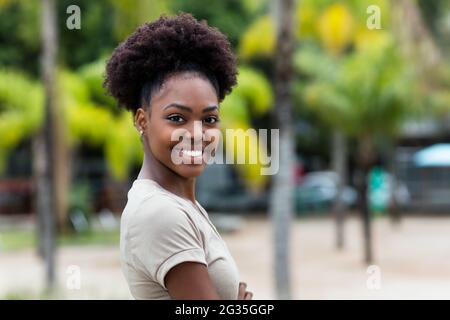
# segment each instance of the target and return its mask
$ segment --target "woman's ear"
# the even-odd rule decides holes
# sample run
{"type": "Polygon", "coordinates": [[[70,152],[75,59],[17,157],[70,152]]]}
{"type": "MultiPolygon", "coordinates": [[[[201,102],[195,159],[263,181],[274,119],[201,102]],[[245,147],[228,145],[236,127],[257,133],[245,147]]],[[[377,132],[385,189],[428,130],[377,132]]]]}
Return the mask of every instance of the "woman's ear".
{"type": "Polygon", "coordinates": [[[142,137],[143,134],[146,130],[148,126],[148,120],[146,115],[146,111],[142,108],[138,108],[135,114],[135,120],[134,122],[136,128],[142,137]]]}

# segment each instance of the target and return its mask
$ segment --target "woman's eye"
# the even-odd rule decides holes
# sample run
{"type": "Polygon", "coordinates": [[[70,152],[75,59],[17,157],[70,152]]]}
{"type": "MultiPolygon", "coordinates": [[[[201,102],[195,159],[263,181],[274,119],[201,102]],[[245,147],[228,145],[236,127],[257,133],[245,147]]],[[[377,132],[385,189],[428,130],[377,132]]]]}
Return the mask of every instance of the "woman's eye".
{"type": "Polygon", "coordinates": [[[174,122],[182,122],[184,120],[181,116],[177,115],[171,115],[173,116],[169,116],[168,119],[174,122]]]}
{"type": "Polygon", "coordinates": [[[213,124],[219,121],[220,120],[216,117],[209,117],[204,120],[204,121],[209,124],[213,124]]]}

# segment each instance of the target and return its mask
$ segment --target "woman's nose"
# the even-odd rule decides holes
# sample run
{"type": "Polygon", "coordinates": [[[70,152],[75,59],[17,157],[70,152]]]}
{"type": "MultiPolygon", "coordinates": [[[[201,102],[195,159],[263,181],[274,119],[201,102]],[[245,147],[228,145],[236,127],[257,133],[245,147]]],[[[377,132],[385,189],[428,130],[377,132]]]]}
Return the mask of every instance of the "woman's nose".
{"type": "Polygon", "coordinates": [[[201,121],[194,121],[192,125],[189,126],[188,131],[190,135],[191,140],[194,145],[201,144],[203,140],[204,133],[204,129],[201,121]]]}

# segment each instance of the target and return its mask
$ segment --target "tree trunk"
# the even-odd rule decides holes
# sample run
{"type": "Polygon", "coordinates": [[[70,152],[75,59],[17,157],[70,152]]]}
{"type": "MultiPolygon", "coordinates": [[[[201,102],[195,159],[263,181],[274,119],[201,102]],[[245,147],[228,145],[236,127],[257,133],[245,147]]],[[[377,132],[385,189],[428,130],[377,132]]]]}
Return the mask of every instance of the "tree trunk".
{"type": "MultiPolygon", "coordinates": [[[[53,129],[53,160],[52,164],[54,189],[55,213],[57,220],[57,230],[59,234],[67,232],[68,222],[68,200],[70,181],[70,167],[71,167],[69,151],[66,134],[65,125],[66,124],[64,112],[54,102],[54,120],[52,121],[53,129]]],[[[57,102],[57,97],[53,97],[54,101],[57,102]]]]}
{"type": "Polygon", "coordinates": [[[359,174],[357,183],[358,185],[358,190],[360,211],[362,219],[364,246],[364,260],[366,264],[372,264],[374,260],[373,258],[372,241],[372,234],[370,210],[369,207],[367,194],[368,186],[368,174],[374,158],[373,145],[371,137],[366,136],[359,139],[358,152],[358,158],[359,174]]]}
{"type": "Polygon", "coordinates": [[[37,253],[39,257],[45,261],[44,235],[45,231],[44,218],[44,213],[49,211],[51,207],[49,200],[46,196],[50,194],[49,185],[49,179],[47,176],[46,161],[48,161],[46,151],[44,131],[40,131],[34,138],[32,144],[33,159],[32,162],[33,170],[34,190],[36,190],[34,204],[36,215],[36,225],[37,253]]]}
{"type": "Polygon", "coordinates": [[[293,19],[294,5],[292,0],[278,0],[274,2],[275,18],[275,23],[277,27],[277,42],[275,56],[275,112],[277,123],[280,133],[279,153],[280,157],[279,171],[273,178],[270,206],[269,210],[274,228],[275,270],[276,293],[278,299],[291,299],[289,257],[290,227],[294,210],[293,194],[294,188],[293,172],[294,146],[294,140],[292,118],[291,93],[291,86],[293,74],[292,57],[294,48],[293,27],[293,19]]]}
{"type": "Polygon", "coordinates": [[[336,227],[336,248],[340,250],[344,248],[344,233],[345,211],[345,205],[342,200],[342,195],[347,179],[347,168],[346,164],[347,156],[347,141],[345,136],[340,130],[336,130],[333,132],[332,143],[332,170],[337,173],[339,179],[337,187],[337,195],[332,208],[335,219],[336,227]]]}
{"type": "Polygon", "coordinates": [[[39,222],[40,248],[45,260],[46,286],[49,291],[54,290],[55,280],[55,224],[54,175],[52,163],[54,163],[53,147],[55,132],[53,131],[56,113],[55,114],[56,92],[55,82],[56,70],[56,52],[57,48],[56,39],[56,19],[55,4],[54,0],[42,0],[41,12],[42,66],[42,75],[45,91],[45,107],[44,122],[41,130],[36,139],[34,151],[36,152],[35,169],[37,197],[37,210],[39,222]]]}
{"type": "Polygon", "coordinates": [[[388,154],[388,170],[390,174],[391,178],[391,190],[392,194],[390,199],[389,208],[389,214],[391,222],[393,226],[399,226],[401,219],[401,215],[397,200],[396,194],[397,186],[397,174],[395,156],[395,143],[392,142],[389,147],[388,154]]]}

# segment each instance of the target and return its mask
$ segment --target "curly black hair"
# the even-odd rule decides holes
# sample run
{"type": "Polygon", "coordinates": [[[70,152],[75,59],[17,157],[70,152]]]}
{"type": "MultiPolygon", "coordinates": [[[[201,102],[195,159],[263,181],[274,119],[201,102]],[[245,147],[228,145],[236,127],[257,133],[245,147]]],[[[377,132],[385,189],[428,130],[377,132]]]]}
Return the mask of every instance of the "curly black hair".
{"type": "Polygon", "coordinates": [[[160,87],[168,75],[184,71],[191,71],[209,79],[217,93],[218,100],[222,101],[236,83],[237,70],[236,65],[236,57],[233,53],[227,37],[216,28],[209,26],[205,20],[198,22],[190,13],[181,13],[171,18],[163,14],[158,20],[145,24],[140,27],[115,49],[106,66],[104,85],[121,106],[135,113],[138,108],[143,106],[149,106],[152,93],[160,87]]]}

